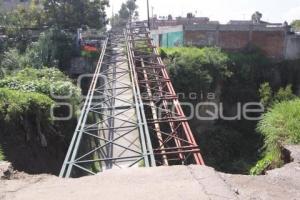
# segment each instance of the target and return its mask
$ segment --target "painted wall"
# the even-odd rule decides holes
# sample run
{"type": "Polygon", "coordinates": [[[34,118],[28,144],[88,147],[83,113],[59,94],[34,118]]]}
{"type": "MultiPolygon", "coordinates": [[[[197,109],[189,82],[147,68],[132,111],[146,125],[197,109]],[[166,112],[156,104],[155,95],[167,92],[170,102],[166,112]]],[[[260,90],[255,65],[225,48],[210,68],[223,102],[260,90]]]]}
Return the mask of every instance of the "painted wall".
{"type": "Polygon", "coordinates": [[[205,30],[201,31],[194,30],[190,31],[185,31],[184,35],[185,43],[186,45],[191,46],[216,46],[217,44],[217,32],[215,31],[205,30]]]}
{"type": "Polygon", "coordinates": [[[160,27],[156,30],[152,30],[151,33],[151,35],[156,45],[162,47],[170,47],[183,46],[184,42],[183,41],[184,35],[183,31],[183,27],[181,24],[180,26],[168,27],[160,27]]]}
{"type": "Polygon", "coordinates": [[[168,33],[162,34],[162,40],[160,42],[160,46],[163,47],[174,47],[183,46],[183,32],[171,32],[173,33],[168,33]]]}

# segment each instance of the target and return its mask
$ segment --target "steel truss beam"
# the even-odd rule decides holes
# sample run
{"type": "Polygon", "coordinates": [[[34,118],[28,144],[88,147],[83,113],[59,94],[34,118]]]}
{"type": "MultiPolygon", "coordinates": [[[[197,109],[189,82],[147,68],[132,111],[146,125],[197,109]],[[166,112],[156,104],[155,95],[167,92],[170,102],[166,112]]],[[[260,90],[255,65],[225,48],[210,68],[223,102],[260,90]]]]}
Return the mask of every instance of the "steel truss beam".
{"type": "Polygon", "coordinates": [[[109,33],[106,40],[93,77],[79,120],[62,168],[60,173],[60,177],[77,177],[89,174],[95,174],[106,169],[145,166],[155,166],[154,156],[143,106],[139,90],[136,86],[136,80],[131,67],[131,62],[127,57],[126,49],[128,49],[123,32],[118,31],[109,33]]]}
{"type": "Polygon", "coordinates": [[[165,66],[151,38],[148,30],[144,24],[136,22],[133,22],[127,26],[126,37],[129,49],[129,56],[137,78],[139,87],[144,105],[146,115],[152,143],[154,150],[155,160],[157,165],[197,164],[204,164],[199,148],[195,141],[194,137],[189,126],[171,82],[165,66]]]}

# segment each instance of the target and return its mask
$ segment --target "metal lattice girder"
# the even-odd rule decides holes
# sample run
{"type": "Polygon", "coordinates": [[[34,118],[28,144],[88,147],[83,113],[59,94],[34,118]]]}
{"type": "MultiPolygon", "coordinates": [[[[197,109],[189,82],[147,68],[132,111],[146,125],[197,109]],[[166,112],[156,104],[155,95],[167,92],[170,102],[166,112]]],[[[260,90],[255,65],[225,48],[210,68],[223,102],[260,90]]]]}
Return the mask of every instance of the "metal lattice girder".
{"type": "Polygon", "coordinates": [[[136,81],[126,52],[127,48],[124,33],[120,32],[111,32],[108,36],[106,40],[94,75],[74,134],[60,174],[61,177],[80,176],[88,174],[95,174],[106,169],[145,166],[155,166],[154,156],[141,98],[139,89],[136,85],[136,81]]]}
{"type": "Polygon", "coordinates": [[[194,137],[189,126],[171,82],[165,66],[159,55],[158,51],[150,37],[150,34],[146,26],[141,23],[133,22],[127,26],[127,33],[126,35],[129,48],[130,54],[138,81],[138,84],[141,92],[150,133],[155,156],[156,164],[161,165],[186,164],[204,164],[199,148],[195,141],[194,137]]]}

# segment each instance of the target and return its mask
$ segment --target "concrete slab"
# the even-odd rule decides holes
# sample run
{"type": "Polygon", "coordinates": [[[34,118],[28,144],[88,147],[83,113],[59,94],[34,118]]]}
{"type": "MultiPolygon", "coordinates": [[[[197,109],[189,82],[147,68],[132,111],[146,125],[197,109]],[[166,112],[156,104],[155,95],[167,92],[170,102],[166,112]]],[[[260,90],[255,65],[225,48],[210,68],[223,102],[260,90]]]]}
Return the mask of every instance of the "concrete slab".
{"type": "Polygon", "coordinates": [[[121,170],[114,170],[106,171],[98,175],[76,179],[60,179],[53,177],[46,179],[41,179],[40,181],[31,183],[24,188],[24,185],[18,186],[18,180],[13,181],[8,184],[4,185],[4,192],[1,186],[2,199],[9,200],[13,199],[16,200],[20,199],[25,200],[41,199],[46,200],[63,200],[72,199],[77,200],[85,199],[134,200],[138,199],[149,200],[162,200],[160,199],[181,200],[237,199],[236,195],[230,189],[222,180],[216,172],[211,168],[200,166],[178,166],[174,167],[142,168],[133,168],[121,170]]]}

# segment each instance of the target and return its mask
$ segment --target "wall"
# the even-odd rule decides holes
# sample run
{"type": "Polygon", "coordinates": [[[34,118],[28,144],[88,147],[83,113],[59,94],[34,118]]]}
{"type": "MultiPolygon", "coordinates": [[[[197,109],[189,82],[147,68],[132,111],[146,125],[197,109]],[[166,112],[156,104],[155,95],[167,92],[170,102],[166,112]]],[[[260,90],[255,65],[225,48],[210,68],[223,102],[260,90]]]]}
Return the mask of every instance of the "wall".
{"type": "Polygon", "coordinates": [[[262,32],[264,31],[253,31],[252,36],[252,43],[256,46],[260,48],[265,54],[267,56],[274,59],[282,59],[284,58],[285,46],[285,32],[279,31],[275,31],[273,32],[269,31],[262,32]]]}
{"type": "Polygon", "coordinates": [[[287,45],[285,54],[285,58],[288,59],[292,60],[297,59],[300,57],[300,35],[288,35],[287,38],[287,45]]]}
{"type": "Polygon", "coordinates": [[[195,31],[186,31],[184,34],[185,44],[191,46],[213,46],[217,45],[217,35],[216,31],[203,30],[201,31],[193,30],[195,31]]]}
{"type": "Polygon", "coordinates": [[[217,46],[223,49],[231,51],[240,51],[251,45],[255,46],[262,50],[266,56],[275,60],[290,59],[300,59],[300,35],[290,34],[288,31],[288,27],[277,24],[260,24],[256,25],[252,24],[227,24],[223,25],[219,24],[192,24],[194,25],[160,27],[156,30],[151,30],[151,33],[157,46],[168,47],[181,46],[185,45],[202,47],[209,46],[217,46]]]}
{"type": "Polygon", "coordinates": [[[183,32],[171,32],[173,33],[169,33],[163,34],[162,39],[162,46],[167,47],[172,47],[183,46],[183,32]]]}
{"type": "Polygon", "coordinates": [[[268,57],[276,59],[283,59],[285,56],[285,52],[288,44],[286,44],[286,38],[287,28],[283,26],[276,24],[276,26],[270,26],[262,24],[258,25],[248,24],[228,24],[224,25],[214,24],[205,24],[201,25],[186,25],[184,28],[184,41],[185,45],[190,45],[202,47],[205,46],[217,46],[222,48],[226,50],[239,51],[245,48],[250,44],[259,47],[268,57]]]}
{"type": "Polygon", "coordinates": [[[244,48],[249,44],[249,32],[243,31],[220,31],[219,34],[219,42],[218,46],[224,49],[229,50],[243,49],[244,48]]]}
{"type": "Polygon", "coordinates": [[[152,30],[151,33],[151,35],[154,41],[157,46],[168,47],[183,46],[183,27],[181,24],[180,26],[166,27],[160,27],[156,30],[152,30]]]}
{"type": "MultiPolygon", "coordinates": [[[[205,17],[186,18],[184,18],[178,17],[178,18],[170,20],[165,19],[165,20],[158,19],[154,18],[152,18],[150,22],[151,24],[151,28],[154,29],[158,29],[158,27],[171,27],[188,24],[206,24],[209,22],[209,18],[205,17]]],[[[143,21],[146,23],[147,23],[147,21],[143,21]]]]}

